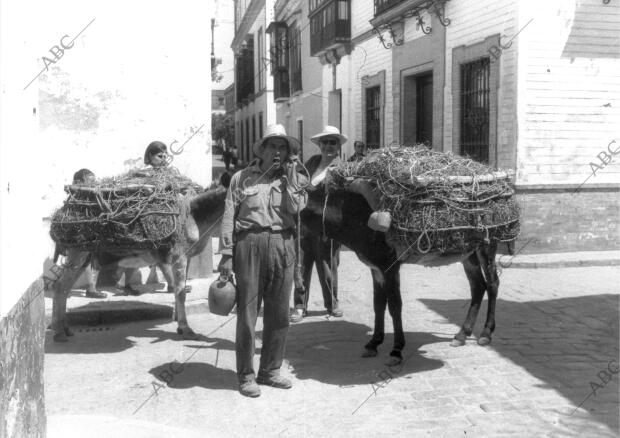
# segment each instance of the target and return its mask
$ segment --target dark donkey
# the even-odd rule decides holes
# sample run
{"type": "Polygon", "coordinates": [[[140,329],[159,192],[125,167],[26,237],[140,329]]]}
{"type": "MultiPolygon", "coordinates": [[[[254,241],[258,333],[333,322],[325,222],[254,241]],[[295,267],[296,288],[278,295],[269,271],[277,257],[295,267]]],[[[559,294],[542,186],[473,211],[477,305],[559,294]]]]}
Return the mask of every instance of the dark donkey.
{"type": "MultiPolygon", "coordinates": [[[[375,315],[374,335],[365,346],[364,357],[372,357],[377,355],[377,347],[384,341],[384,324],[386,304],[393,320],[394,332],[394,344],[391,353],[391,363],[395,364],[402,361],[402,351],[405,345],[405,341],[402,323],[402,305],[399,272],[401,263],[428,263],[428,257],[416,256],[401,260],[407,253],[407,248],[387,239],[385,233],[371,230],[367,225],[368,220],[373,211],[369,204],[375,203],[369,197],[349,191],[340,190],[325,196],[314,196],[309,199],[307,207],[301,213],[302,222],[314,233],[323,233],[353,250],[361,261],[371,268],[373,280],[373,304],[375,315]]],[[[471,289],[471,304],[466,318],[461,328],[452,341],[452,346],[462,346],[472,333],[485,291],[488,292],[488,311],[485,326],[478,340],[479,345],[489,345],[495,326],[495,308],[499,282],[495,262],[497,247],[496,240],[489,243],[472,243],[472,250],[461,258],[471,289]]],[[[440,257],[431,265],[435,266],[452,263],[460,259],[453,257],[440,257]]]]}

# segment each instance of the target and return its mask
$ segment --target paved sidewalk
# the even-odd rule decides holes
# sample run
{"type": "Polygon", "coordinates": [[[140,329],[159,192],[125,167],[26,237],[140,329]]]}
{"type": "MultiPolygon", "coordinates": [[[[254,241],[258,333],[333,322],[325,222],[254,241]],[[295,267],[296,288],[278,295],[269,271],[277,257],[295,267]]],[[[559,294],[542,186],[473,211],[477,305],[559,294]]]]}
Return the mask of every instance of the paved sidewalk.
{"type": "Polygon", "coordinates": [[[620,265],[620,251],[583,251],[579,252],[553,253],[527,254],[518,254],[511,256],[506,254],[498,256],[495,260],[504,268],[548,268],[598,266],[616,266],[620,265]]]}

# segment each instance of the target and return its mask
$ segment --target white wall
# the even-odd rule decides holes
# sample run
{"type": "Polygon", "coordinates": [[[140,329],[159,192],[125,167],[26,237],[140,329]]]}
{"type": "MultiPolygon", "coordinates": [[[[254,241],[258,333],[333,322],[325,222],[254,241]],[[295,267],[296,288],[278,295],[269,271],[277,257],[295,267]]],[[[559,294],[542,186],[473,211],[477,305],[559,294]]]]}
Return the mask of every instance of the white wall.
{"type": "Polygon", "coordinates": [[[181,171],[203,185],[211,181],[210,130],[210,107],[211,101],[210,58],[196,53],[210,53],[210,6],[202,1],[194,0],[181,4],[171,1],[129,3],[118,1],[84,3],[65,0],[52,3],[39,2],[3,3],[0,15],[3,47],[0,56],[2,96],[1,162],[0,283],[0,314],[6,314],[33,280],[41,274],[44,259],[52,254],[53,247],[43,220],[66,198],[62,188],[79,168],[88,167],[101,177],[117,174],[140,162],[145,148],[151,140],[159,139],[169,145],[175,139],[181,144],[202,124],[202,130],[185,146],[185,152],[172,162],[181,171]],[[57,62],[24,92],[23,88],[44,66],[40,59],[66,33],[71,39],[93,19],[91,24],[57,62]]]}
{"type": "MultiPolygon", "coordinates": [[[[519,36],[521,51],[519,62],[520,92],[519,115],[518,181],[523,185],[548,184],[582,184],[592,173],[590,162],[601,164],[597,156],[615,138],[614,149],[620,146],[620,52],[619,44],[620,7],[616,1],[606,5],[597,0],[582,0],[578,1],[550,0],[543,1],[524,0],[519,2],[520,22],[536,16],[529,29],[519,36]]],[[[618,182],[620,175],[620,159],[616,158],[612,163],[587,181],[586,185],[618,182]]]]}

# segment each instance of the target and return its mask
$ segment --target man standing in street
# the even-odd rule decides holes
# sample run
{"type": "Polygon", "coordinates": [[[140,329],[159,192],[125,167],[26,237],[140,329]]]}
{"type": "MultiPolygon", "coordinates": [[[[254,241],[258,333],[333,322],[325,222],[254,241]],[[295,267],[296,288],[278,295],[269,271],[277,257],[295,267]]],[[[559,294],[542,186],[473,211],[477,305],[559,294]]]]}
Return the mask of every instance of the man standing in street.
{"type": "Polygon", "coordinates": [[[267,127],[265,136],[253,145],[253,153],[258,158],[255,162],[232,177],[226,200],[225,210],[221,226],[222,259],[219,268],[224,275],[234,272],[237,282],[237,317],[235,349],[239,390],[242,395],[257,398],[260,394],[258,383],[288,390],[292,385],[290,380],[280,376],[289,324],[289,304],[296,256],[294,233],[299,212],[305,207],[307,199],[304,189],[308,180],[297,172],[297,154],[301,148],[298,140],[287,135],[282,125],[272,125],[267,127]],[[257,377],[254,370],[253,361],[255,346],[255,327],[262,300],[265,304],[261,357],[257,377]]]}
{"type": "Polygon", "coordinates": [[[362,160],[366,155],[366,146],[364,142],[360,141],[355,141],[354,144],[354,154],[347,160],[350,162],[356,162],[362,160]]]}

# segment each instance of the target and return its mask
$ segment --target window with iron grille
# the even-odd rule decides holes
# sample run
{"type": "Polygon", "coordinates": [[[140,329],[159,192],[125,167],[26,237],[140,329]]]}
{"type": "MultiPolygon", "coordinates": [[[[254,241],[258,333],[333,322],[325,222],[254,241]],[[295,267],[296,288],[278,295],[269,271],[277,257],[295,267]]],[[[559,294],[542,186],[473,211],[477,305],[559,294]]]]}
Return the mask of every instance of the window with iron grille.
{"type": "Polygon", "coordinates": [[[380,147],[381,137],[381,99],[380,86],[375,86],[377,87],[366,88],[366,143],[369,148],[376,148],[380,147]]]}
{"type": "Polygon", "coordinates": [[[301,42],[301,32],[295,21],[288,29],[289,40],[290,82],[290,88],[291,94],[302,89],[301,42]]]}
{"type": "Polygon", "coordinates": [[[262,139],[263,135],[263,114],[261,111],[259,114],[259,123],[258,121],[259,127],[259,139],[262,139]]]}
{"type": "Polygon", "coordinates": [[[488,163],[489,159],[489,108],[490,86],[490,61],[488,57],[461,65],[461,73],[460,142],[460,153],[477,161],[488,163]]]}

